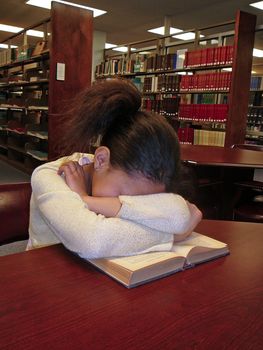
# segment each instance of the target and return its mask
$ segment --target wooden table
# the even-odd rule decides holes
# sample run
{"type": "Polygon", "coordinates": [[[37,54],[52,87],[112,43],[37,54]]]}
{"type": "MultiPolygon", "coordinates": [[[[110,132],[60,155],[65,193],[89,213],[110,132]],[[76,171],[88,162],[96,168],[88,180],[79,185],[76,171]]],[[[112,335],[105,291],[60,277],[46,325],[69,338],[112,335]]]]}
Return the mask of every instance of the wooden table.
{"type": "Polygon", "coordinates": [[[215,221],[204,221],[199,224],[198,231],[227,242],[230,248],[230,255],[156,281],[129,290],[91,266],[59,245],[0,258],[1,300],[0,349],[126,349],[138,350],[143,349],[239,349],[262,349],[263,341],[263,234],[262,224],[215,221]]]}
{"type": "Polygon", "coordinates": [[[238,167],[259,168],[263,168],[263,152],[240,149],[234,148],[235,149],[229,148],[212,146],[192,145],[181,145],[181,156],[182,160],[195,164],[202,165],[208,165],[230,167],[238,167]]]}
{"type": "Polygon", "coordinates": [[[194,201],[201,209],[205,218],[229,220],[233,215],[233,208],[237,199],[237,188],[234,184],[237,182],[252,181],[254,176],[254,170],[263,171],[263,152],[257,151],[234,148],[228,148],[212,146],[192,145],[181,145],[181,158],[191,171],[196,184],[195,191],[196,191],[194,201]],[[210,208],[216,208],[214,211],[210,208]]]}

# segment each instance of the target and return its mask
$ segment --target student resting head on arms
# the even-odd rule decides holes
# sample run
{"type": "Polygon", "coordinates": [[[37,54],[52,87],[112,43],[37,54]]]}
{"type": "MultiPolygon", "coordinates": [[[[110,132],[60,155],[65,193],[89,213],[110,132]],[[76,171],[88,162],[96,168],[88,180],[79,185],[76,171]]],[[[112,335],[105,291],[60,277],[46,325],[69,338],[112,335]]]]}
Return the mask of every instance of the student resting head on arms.
{"type": "Polygon", "coordinates": [[[171,250],[174,241],[182,239],[192,232],[196,225],[202,218],[199,210],[179,195],[181,188],[181,167],[179,142],[176,133],[166,120],[158,114],[141,111],[141,94],[131,82],[121,79],[99,81],[86,90],[78,97],[66,127],[67,131],[61,143],[65,154],[72,154],[36,168],[32,176],[32,191],[31,206],[28,249],[61,242],[69,249],[84,258],[92,258],[138,254],[152,251],[171,250]],[[93,143],[97,145],[94,155],[87,153],[93,143]]]}

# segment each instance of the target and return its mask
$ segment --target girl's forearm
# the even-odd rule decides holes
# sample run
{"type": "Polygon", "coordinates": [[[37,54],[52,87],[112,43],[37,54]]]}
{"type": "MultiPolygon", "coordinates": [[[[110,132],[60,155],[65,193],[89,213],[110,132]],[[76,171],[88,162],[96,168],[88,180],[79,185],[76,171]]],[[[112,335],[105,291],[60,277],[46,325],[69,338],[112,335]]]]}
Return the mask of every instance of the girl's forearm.
{"type": "Polygon", "coordinates": [[[106,217],[115,217],[118,213],[121,207],[121,203],[118,197],[93,197],[88,195],[85,195],[81,196],[83,201],[87,204],[89,209],[97,214],[101,214],[105,216],[106,217]]]}

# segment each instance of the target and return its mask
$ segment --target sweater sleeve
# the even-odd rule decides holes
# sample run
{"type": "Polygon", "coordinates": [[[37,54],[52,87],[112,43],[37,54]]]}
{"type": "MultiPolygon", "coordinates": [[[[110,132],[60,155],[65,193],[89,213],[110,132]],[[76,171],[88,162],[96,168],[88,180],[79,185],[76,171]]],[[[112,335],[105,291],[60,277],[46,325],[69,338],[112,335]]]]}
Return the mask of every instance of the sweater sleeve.
{"type": "Polygon", "coordinates": [[[61,176],[57,175],[57,170],[60,165],[62,160],[44,164],[36,169],[32,175],[32,187],[35,204],[40,212],[42,218],[58,239],[61,242],[70,250],[87,259],[103,257],[133,255],[152,251],[171,250],[173,241],[173,235],[150,228],[142,224],[121,218],[106,218],[102,215],[98,215],[88,209],[86,205],[82,200],[79,195],[70,190],[61,176]]]}
{"type": "Polygon", "coordinates": [[[118,196],[122,204],[121,208],[118,214],[118,217],[140,223],[150,228],[161,231],[167,232],[173,234],[181,234],[188,231],[190,223],[190,212],[186,202],[181,196],[171,193],[161,193],[157,194],[136,196],[118,196]]]}

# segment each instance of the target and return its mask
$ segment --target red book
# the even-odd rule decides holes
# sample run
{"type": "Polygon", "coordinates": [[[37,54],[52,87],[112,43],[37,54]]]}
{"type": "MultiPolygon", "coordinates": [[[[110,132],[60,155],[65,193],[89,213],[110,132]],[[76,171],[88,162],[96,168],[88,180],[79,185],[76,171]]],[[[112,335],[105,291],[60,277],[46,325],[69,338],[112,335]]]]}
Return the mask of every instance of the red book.
{"type": "Polygon", "coordinates": [[[227,46],[223,46],[221,47],[220,58],[220,64],[225,65],[227,61],[227,46]]]}
{"type": "Polygon", "coordinates": [[[187,68],[188,67],[189,53],[189,51],[187,51],[185,52],[184,67],[187,68]]]}
{"type": "Polygon", "coordinates": [[[213,65],[214,59],[214,52],[215,48],[208,48],[207,51],[207,65],[213,65]]]}
{"type": "Polygon", "coordinates": [[[215,65],[219,65],[223,64],[221,62],[221,56],[222,50],[225,48],[222,46],[218,47],[215,48],[215,54],[214,63],[215,65]]]}
{"type": "Polygon", "coordinates": [[[203,49],[202,51],[201,49],[201,58],[200,65],[202,66],[206,66],[207,64],[207,49],[203,49]]]}
{"type": "Polygon", "coordinates": [[[234,48],[233,46],[227,46],[226,53],[226,64],[231,64],[233,62],[233,58],[234,48]]]}

